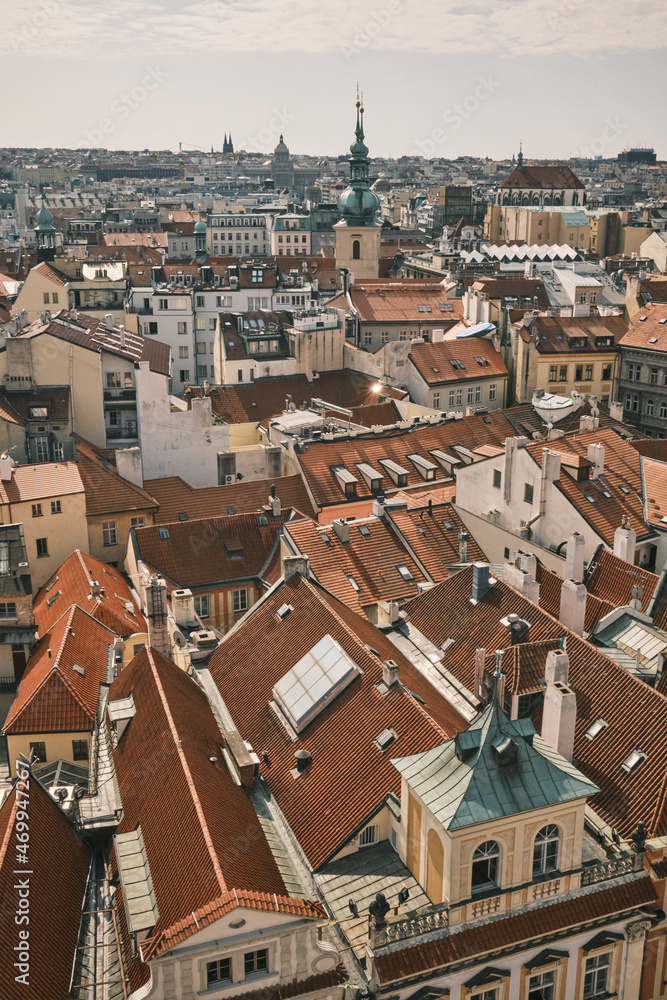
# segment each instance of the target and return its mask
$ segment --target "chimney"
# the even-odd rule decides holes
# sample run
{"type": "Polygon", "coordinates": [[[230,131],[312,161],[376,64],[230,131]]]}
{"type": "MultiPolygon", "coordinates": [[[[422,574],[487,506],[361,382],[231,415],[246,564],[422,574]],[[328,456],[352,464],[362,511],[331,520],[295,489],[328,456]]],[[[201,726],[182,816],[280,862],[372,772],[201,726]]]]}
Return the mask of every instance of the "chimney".
{"type": "Polygon", "coordinates": [[[464,530],[459,533],[459,561],[462,565],[467,562],[467,550],[469,535],[467,531],[464,530]]]}
{"type": "Polygon", "coordinates": [[[90,584],[91,588],[90,592],[92,596],[98,596],[100,593],[100,586],[98,581],[92,580],[90,584]]]}
{"type": "Polygon", "coordinates": [[[475,680],[474,693],[478,698],[482,698],[483,692],[484,669],[486,656],[486,648],[477,648],[475,651],[475,680]]]}
{"type": "Polygon", "coordinates": [[[309,574],[309,557],[306,555],[297,555],[293,556],[285,556],[282,560],[282,575],[285,582],[287,582],[295,576],[300,575],[307,578],[309,574]]]}
{"type": "Polygon", "coordinates": [[[399,668],[396,662],[392,659],[388,659],[383,662],[383,673],[382,677],[383,681],[388,688],[390,688],[399,683],[399,668]]]}
{"type": "Polygon", "coordinates": [[[609,413],[610,419],[621,422],[625,419],[622,402],[611,402],[609,405],[609,413]]]}
{"type": "Polygon", "coordinates": [[[268,502],[271,509],[272,515],[275,519],[280,518],[281,514],[281,502],[279,498],[274,495],[269,497],[268,502]]]}
{"type": "Polygon", "coordinates": [[[141,450],[138,446],[131,448],[119,449],[115,450],[116,469],[119,476],[132,483],[139,488],[143,488],[143,476],[141,450]]]}
{"type": "Polygon", "coordinates": [[[112,331],[114,326],[113,317],[113,313],[105,313],[105,326],[108,331],[112,331]]]}
{"type": "Polygon", "coordinates": [[[587,598],[587,591],[584,584],[571,579],[565,579],[561,588],[559,618],[563,626],[583,637],[587,598]]]}
{"type": "Polygon", "coordinates": [[[173,618],[178,626],[187,626],[196,622],[194,602],[194,597],[190,589],[182,589],[172,591],[171,598],[173,618]]]}
{"type": "Polygon", "coordinates": [[[637,584],[632,587],[631,593],[632,597],[629,606],[635,610],[642,611],[642,599],[644,591],[642,585],[637,584]]]}
{"type": "Polygon", "coordinates": [[[125,348],[126,344],[126,333],[124,325],[119,325],[119,342],[121,348],[125,348]]]}
{"type": "Polygon", "coordinates": [[[481,562],[475,562],[473,566],[472,591],[472,601],[476,603],[482,599],[491,587],[489,572],[489,565],[481,562]]]}
{"type": "Polygon", "coordinates": [[[164,579],[152,575],[146,588],[146,605],[149,630],[149,645],[164,655],[169,657],[169,643],[166,586],[164,579]]]}
{"type": "Polygon", "coordinates": [[[336,534],[340,541],[344,544],[350,542],[350,531],[349,524],[342,518],[340,519],[333,519],[332,525],[336,534]]]}
{"type": "Polygon", "coordinates": [[[208,380],[204,380],[203,386],[204,392],[204,396],[210,396],[210,383],[208,380]]]}
{"type": "Polygon", "coordinates": [[[621,526],[618,527],[615,532],[613,554],[618,557],[632,564],[634,563],[636,543],[636,532],[630,526],[629,518],[623,517],[621,526]]]}
{"type": "Polygon", "coordinates": [[[594,464],[591,474],[591,479],[598,479],[604,472],[605,450],[604,445],[593,443],[588,445],[587,454],[588,460],[594,464]]]}
{"type": "Polygon", "coordinates": [[[570,536],[567,542],[566,553],[565,578],[579,583],[583,581],[585,539],[581,534],[575,531],[570,536]]]}
{"type": "Polygon", "coordinates": [[[514,563],[505,563],[503,567],[503,581],[518,591],[535,604],[539,603],[539,594],[540,586],[535,579],[537,563],[536,557],[532,554],[527,554],[520,551],[515,554],[514,563]]]}
{"type": "Polygon", "coordinates": [[[0,480],[4,482],[8,482],[12,480],[13,468],[15,463],[12,457],[6,454],[2,454],[0,457],[0,480]]]}
{"type": "Polygon", "coordinates": [[[545,667],[545,680],[550,683],[559,682],[567,686],[569,675],[569,658],[567,654],[564,650],[553,650],[548,652],[545,667]]]}
{"type": "Polygon", "coordinates": [[[574,691],[567,685],[559,681],[555,681],[548,684],[545,694],[543,710],[541,737],[570,762],[573,758],[576,717],[576,697],[574,691]]]}
{"type": "Polygon", "coordinates": [[[297,773],[301,773],[307,769],[311,764],[312,760],[312,756],[310,752],[303,747],[295,752],[296,766],[297,773]]]}

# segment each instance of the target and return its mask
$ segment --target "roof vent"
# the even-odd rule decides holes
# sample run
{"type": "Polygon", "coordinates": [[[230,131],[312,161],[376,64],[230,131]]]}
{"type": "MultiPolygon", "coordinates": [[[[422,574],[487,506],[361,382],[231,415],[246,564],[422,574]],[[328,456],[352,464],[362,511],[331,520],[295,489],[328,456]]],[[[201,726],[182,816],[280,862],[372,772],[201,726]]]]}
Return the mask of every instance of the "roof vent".
{"type": "Polygon", "coordinates": [[[85,676],[85,669],[79,665],[78,664],[74,664],[73,666],[73,670],[82,676],[85,676]]]}
{"type": "Polygon", "coordinates": [[[276,614],[279,619],[282,620],[288,616],[293,609],[292,605],[285,603],[277,610],[276,614]]]}
{"type": "Polygon", "coordinates": [[[587,729],[584,733],[584,737],[590,740],[594,739],[609,725],[602,717],[598,717],[587,729]]]}
{"type": "Polygon", "coordinates": [[[489,565],[481,562],[475,562],[473,566],[472,591],[472,600],[476,603],[483,598],[491,587],[489,565]]]}
{"type": "Polygon", "coordinates": [[[381,732],[375,740],[375,744],[382,752],[389,747],[397,737],[396,731],[392,728],[387,728],[381,732]]]}
{"type": "Polygon", "coordinates": [[[312,756],[310,752],[303,747],[295,752],[296,764],[296,769],[298,773],[303,773],[310,765],[312,761],[312,756]]]}
{"type": "Polygon", "coordinates": [[[640,766],[647,757],[647,754],[640,749],[636,748],[628,755],[622,763],[621,767],[626,773],[631,774],[640,766]]]}

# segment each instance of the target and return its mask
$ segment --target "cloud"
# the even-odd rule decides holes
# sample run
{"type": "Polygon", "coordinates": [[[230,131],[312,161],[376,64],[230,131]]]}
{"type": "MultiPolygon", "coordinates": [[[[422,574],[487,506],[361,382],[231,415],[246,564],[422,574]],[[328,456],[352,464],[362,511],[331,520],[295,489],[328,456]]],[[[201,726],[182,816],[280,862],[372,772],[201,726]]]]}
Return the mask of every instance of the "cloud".
{"type": "MultiPolygon", "coordinates": [[[[496,57],[565,56],[585,59],[667,48],[667,23],[663,5],[650,0],[418,0],[176,0],[106,0],[105,4],[81,0],[3,0],[3,36],[0,45],[6,54],[31,57],[38,54],[77,60],[127,56],[157,57],[199,54],[224,58],[226,54],[339,54],[362,52],[436,54],[446,57],[460,55],[492,55],[496,57]]],[[[251,62],[249,72],[259,72],[262,67],[251,62]]]]}

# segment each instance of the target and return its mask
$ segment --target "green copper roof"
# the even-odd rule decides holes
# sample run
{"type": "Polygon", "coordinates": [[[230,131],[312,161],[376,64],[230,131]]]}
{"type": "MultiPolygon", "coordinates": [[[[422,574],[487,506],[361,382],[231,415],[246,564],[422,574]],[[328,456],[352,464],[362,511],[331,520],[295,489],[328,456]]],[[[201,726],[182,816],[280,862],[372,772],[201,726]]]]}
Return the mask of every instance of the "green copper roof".
{"type": "Polygon", "coordinates": [[[207,226],[206,222],[201,218],[194,226],[194,233],[207,233],[207,226]]]}
{"type": "Polygon", "coordinates": [[[52,232],[55,231],[52,222],[53,216],[43,204],[37,212],[35,218],[35,229],[42,231],[52,232]]]}
{"type": "Polygon", "coordinates": [[[392,760],[394,765],[445,829],[456,829],[592,795],[600,790],[538,735],[529,719],[510,721],[495,700],[469,726],[452,740],[425,752],[392,760]]]}
{"type": "Polygon", "coordinates": [[[352,155],[349,161],[350,167],[350,186],[340,195],[337,206],[342,218],[337,225],[362,226],[374,226],[378,224],[377,218],[381,200],[370,187],[368,149],[364,142],[363,117],[364,112],[359,100],[356,102],[357,113],[355,133],[355,142],[349,147],[352,155]]]}

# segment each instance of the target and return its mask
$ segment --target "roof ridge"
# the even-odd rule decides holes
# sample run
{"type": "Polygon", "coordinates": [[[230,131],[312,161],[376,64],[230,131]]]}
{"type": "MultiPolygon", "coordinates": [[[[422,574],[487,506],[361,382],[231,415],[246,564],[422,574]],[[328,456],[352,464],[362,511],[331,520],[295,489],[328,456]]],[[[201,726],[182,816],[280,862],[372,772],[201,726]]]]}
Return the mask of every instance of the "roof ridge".
{"type": "Polygon", "coordinates": [[[208,852],[211,859],[218,883],[223,894],[229,892],[212,840],[202,805],[195,787],[191,771],[181,745],[181,741],[154,658],[153,650],[146,646],[148,658],[159,695],[186,779],[200,824],[208,852]]]}

